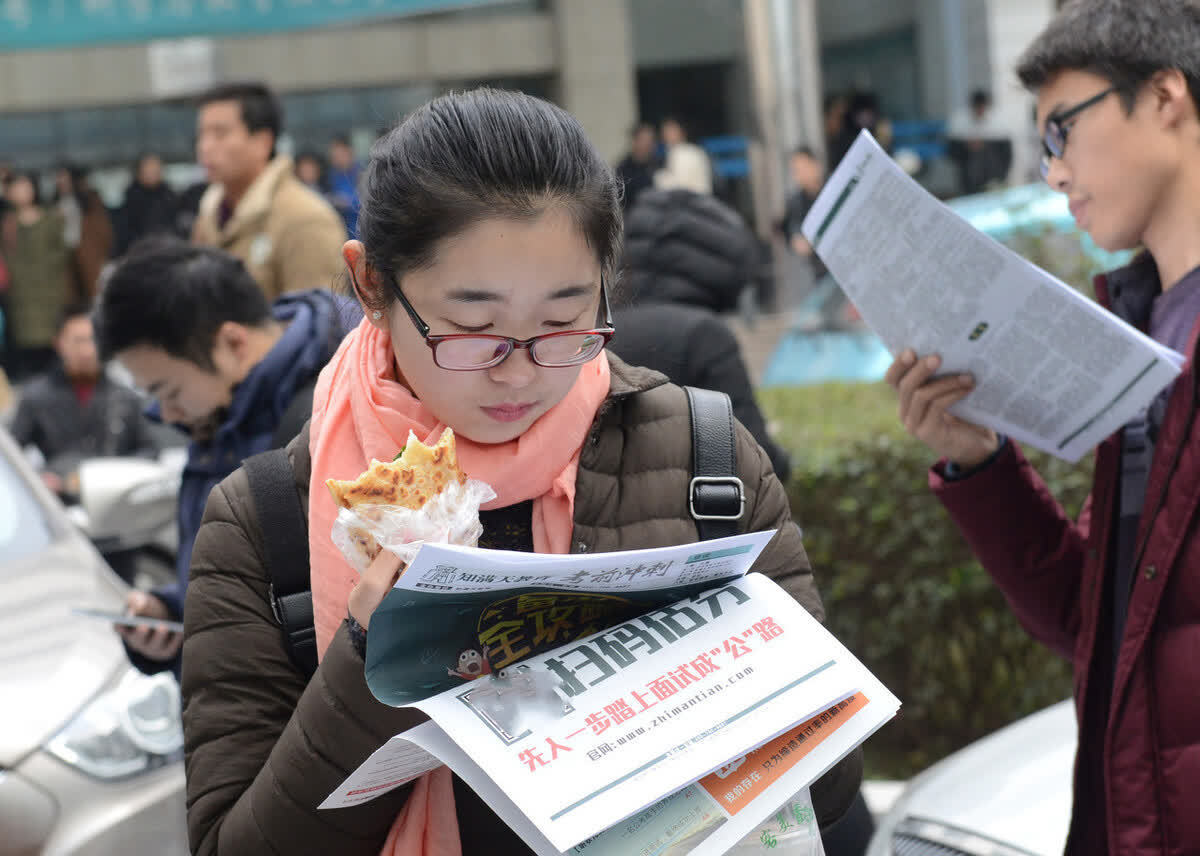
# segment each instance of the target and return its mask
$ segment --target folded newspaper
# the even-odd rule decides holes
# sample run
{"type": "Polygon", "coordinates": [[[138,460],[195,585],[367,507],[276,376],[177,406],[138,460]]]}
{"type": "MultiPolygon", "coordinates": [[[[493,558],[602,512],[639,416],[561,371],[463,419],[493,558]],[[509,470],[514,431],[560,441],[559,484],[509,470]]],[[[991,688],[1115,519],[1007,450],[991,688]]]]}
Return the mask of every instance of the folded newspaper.
{"type": "Polygon", "coordinates": [[[1083,295],[974,228],[918,185],[882,150],[868,132],[863,132],[834,172],[804,221],[802,232],[869,325],[895,356],[907,348],[942,356],[942,373],[973,373],[977,388],[951,412],[1066,460],[1075,461],[1139,413],[1179,374],[1184,357],[1156,342],[1083,295]]]}
{"type": "Polygon", "coordinates": [[[751,834],[773,842],[782,830],[800,830],[804,788],[895,715],[900,702],[775,582],[748,571],[774,533],[763,532],[683,546],[610,554],[546,556],[426,543],[372,618],[367,655],[368,684],[383,702],[420,708],[431,721],[393,738],[365,762],[320,807],[338,808],[371,800],[444,763],[465,780],[540,854],[725,853],[751,834]]]}

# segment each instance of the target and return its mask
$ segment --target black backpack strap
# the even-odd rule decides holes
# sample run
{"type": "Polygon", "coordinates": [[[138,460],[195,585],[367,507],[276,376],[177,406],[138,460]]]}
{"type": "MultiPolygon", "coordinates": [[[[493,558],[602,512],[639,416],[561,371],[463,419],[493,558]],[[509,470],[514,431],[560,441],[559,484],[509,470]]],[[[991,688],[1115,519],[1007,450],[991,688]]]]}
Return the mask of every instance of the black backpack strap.
{"type": "Polygon", "coordinates": [[[735,422],[730,397],[722,392],[684,387],[688,399],[691,418],[693,457],[692,477],[689,488],[689,510],[696,523],[701,541],[736,535],[745,507],[745,488],[737,473],[735,422]]]}
{"type": "Polygon", "coordinates": [[[293,469],[285,449],[274,449],[244,460],[243,467],[247,474],[261,529],[271,583],[269,592],[275,617],[281,626],[289,656],[306,677],[310,677],[318,667],[311,588],[306,516],[295,483],[293,469]]]}
{"type": "Polygon", "coordinates": [[[311,419],[315,388],[319,375],[313,375],[310,379],[295,390],[287,408],[282,415],[272,438],[272,448],[284,448],[300,433],[304,426],[311,419]]]}

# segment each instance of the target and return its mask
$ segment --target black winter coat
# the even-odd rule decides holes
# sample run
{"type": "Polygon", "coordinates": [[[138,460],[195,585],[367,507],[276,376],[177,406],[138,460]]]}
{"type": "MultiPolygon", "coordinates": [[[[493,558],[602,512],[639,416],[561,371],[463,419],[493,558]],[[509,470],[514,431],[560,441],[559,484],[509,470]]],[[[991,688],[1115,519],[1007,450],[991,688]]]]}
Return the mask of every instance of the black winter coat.
{"type": "Polygon", "coordinates": [[[737,212],[714,197],[683,190],[646,190],[639,195],[625,222],[625,293],[634,302],[681,303],[723,313],[735,309],[742,291],[749,285],[755,285],[768,271],[759,242],[737,212]]]}
{"type": "Polygon", "coordinates": [[[789,456],[770,437],[763,417],[754,398],[752,384],[741,356],[739,344],[727,324],[711,311],[681,305],[665,304],[647,304],[616,309],[613,321],[618,332],[608,347],[626,363],[651,368],[664,374],[675,384],[722,391],[730,396],[736,418],[747,428],[768,455],[778,478],[786,484],[790,470],[789,456]]]}
{"type": "Polygon", "coordinates": [[[626,221],[626,247],[623,295],[634,304],[616,310],[614,321],[618,332],[609,347],[624,361],[663,372],[673,383],[726,392],[732,400],[735,415],[766,451],[780,480],[786,482],[790,467],[788,456],[769,436],[735,337],[718,313],[736,308],[741,291],[764,272],[757,240],[738,214],[716,199],[684,190],[642,192],[626,221]]]}

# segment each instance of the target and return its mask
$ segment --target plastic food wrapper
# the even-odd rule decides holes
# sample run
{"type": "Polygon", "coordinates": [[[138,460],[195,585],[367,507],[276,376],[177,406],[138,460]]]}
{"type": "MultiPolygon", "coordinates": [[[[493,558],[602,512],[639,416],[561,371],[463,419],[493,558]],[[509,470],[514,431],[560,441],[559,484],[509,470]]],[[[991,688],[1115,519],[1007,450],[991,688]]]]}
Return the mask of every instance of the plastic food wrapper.
{"type": "MultiPolygon", "coordinates": [[[[756,826],[754,830],[727,851],[727,856],[747,856],[770,853],[774,856],[826,856],[812,805],[809,788],[805,786],[782,806],[756,826]]],[[[720,814],[697,814],[698,820],[691,829],[685,830],[675,842],[656,852],[666,856],[682,856],[700,845],[724,821],[720,814]]]]}
{"type": "Polygon", "coordinates": [[[464,546],[476,546],[483,530],[479,518],[480,506],[496,497],[494,490],[482,481],[467,479],[466,483],[451,482],[417,510],[394,505],[370,504],[340,509],[331,534],[332,540],[346,559],[361,575],[382,548],[401,558],[406,564],[410,563],[423,543],[446,543],[464,546]]]}

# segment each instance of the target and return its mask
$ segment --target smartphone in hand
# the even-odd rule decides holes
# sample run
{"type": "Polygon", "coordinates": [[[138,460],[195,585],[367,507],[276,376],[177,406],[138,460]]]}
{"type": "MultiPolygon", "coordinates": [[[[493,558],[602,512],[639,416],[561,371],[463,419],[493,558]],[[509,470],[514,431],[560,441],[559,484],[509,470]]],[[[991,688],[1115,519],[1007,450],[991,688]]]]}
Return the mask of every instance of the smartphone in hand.
{"type": "Polygon", "coordinates": [[[164,628],[170,632],[183,633],[183,622],[134,615],[130,615],[115,611],[92,607],[75,607],[71,611],[77,615],[104,621],[117,625],[131,627],[139,627],[164,628]]]}

